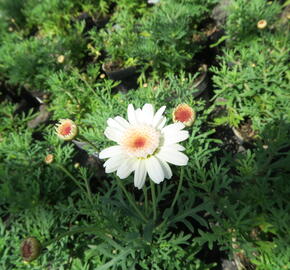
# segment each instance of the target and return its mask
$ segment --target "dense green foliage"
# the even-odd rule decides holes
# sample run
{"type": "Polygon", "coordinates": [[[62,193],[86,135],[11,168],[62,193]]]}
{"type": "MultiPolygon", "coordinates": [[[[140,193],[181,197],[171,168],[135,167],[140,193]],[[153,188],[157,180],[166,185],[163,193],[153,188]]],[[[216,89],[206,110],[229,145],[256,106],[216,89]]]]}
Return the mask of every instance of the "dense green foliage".
{"type": "Polygon", "coordinates": [[[116,269],[191,270],[221,269],[221,260],[234,260],[240,270],[247,266],[259,270],[290,269],[290,223],[289,188],[290,166],[289,11],[283,1],[243,0],[232,0],[230,6],[218,6],[225,1],[209,0],[161,0],[154,4],[139,0],[22,0],[0,0],[0,260],[0,269],[12,270],[94,270],[116,269]],[[133,175],[121,181],[115,173],[106,174],[98,154],[103,149],[114,144],[104,136],[107,119],[118,115],[126,118],[128,103],[140,108],[146,103],[154,104],[155,110],[166,104],[167,125],[172,123],[172,113],[178,104],[187,103],[198,115],[192,126],[186,127],[190,137],[181,143],[190,162],[184,167],[171,166],[173,173],[172,178],[156,185],[148,177],[142,190],[135,189],[133,175]],[[38,238],[44,245],[41,256],[31,263],[24,263],[19,252],[21,240],[30,236],[38,238]],[[78,125],[79,137],[72,141],[64,142],[55,135],[55,125],[59,119],[71,119],[78,125]],[[134,75],[121,80],[111,80],[102,68],[104,62],[118,68],[136,66],[134,75]],[[211,15],[214,8],[228,11],[224,29],[218,29],[211,15]],[[200,90],[197,82],[202,76],[201,64],[208,65],[207,93],[197,96],[200,90]],[[243,140],[236,138],[232,130],[241,131],[246,125],[251,135],[243,140]],[[265,29],[256,27],[259,20],[267,20],[265,29]],[[133,81],[134,88],[126,84],[127,80],[133,81]]]}

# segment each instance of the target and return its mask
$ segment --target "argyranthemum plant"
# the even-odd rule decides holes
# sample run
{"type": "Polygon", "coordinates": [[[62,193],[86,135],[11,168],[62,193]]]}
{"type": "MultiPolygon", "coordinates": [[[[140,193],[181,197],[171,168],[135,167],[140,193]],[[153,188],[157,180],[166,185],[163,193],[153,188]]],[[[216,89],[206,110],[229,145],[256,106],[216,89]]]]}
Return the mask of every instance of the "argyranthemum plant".
{"type": "Polygon", "coordinates": [[[132,104],[130,104],[127,111],[128,117],[128,121],[121,117],[109,118],[107,122],[108,126],[105,131],[106,137],[119,145],[109,147],[100,152],[99,157],[102,159],[110,158],[104,164],[106,173],[117,171],[117,176],[122,179],[127,178],[134,170],[134,186],[140,189],[143,187],[147,174],[154,182],[158,184],[164,180],[172,178],[172,171],[168,164],[169,163],[180,166],[188,165],[188,157],[181,152],[186,149],[177,143],[186,140],[189,136],[188,131],[184,131],[184,124],[180,123],[176,123],[165,126],[166,119],[163,115],[166,106],[161,107],[155,114],[152,104],[146,104],[141,108],[135,110],[132,104]]]}

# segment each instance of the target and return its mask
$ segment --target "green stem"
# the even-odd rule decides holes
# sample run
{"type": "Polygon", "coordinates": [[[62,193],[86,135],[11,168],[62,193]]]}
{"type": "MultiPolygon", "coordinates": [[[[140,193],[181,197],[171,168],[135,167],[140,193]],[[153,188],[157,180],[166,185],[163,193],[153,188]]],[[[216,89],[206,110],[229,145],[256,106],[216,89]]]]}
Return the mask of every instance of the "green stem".
{"type": "Polygon", "coordinates": [[[145,217],[137,206],[135,202],[133,201],[131,196],[130,196],[122,182],[117,176],[117,182],[118,184],[121,188],[128,200],[132,206],[136,211],[140,217],[143,221],[147,222],[147,221],[146,217],[145,217]]]}
{"type": "Polygon", "coordinates": [[[182,185],[184,177],[184,168],[182,167],[181,169],[180,178],[177,191],[176,192],[174,199],[172,203],[171,207],[172,211],[174,207],[178,198],[182,185]]]}
{"type": "Polygon", "coordinates": [[[148,199],[147,190],[144,184],[142,191],[143,190],[144,195],[145,207],[145,212],[147,215],[148,211],[148,199]]]}
{"type": "Polygon", "coordinates": [[[67,176],[71,178],[78,187],[82,190],[83,190],[83,188],[75,177],[65,168],[61,165],[60,164],[56,164],[55,166],[62,170],[67,176]]]}
{"type": "Polygon", "coordinates": [[[84,178],[86,188],[88,196],[88,198],[92,205],[93,205],[93,198],[92,193],[90,188],[89,183],[87,178],[84,178]]]}
{"type": "Polygon", "coordinates": [[[99,149],[91,142],[87,139],[81,135],[78,135],[78,137],[81,141],[85,142],[91,146],[98,152],[99,152],[99,149]]]}
{"type": "Polygon", "coordinates": [[[104,232],[100,232],[100,229],[96,227],[80,227],[76,229],[74,229],[70,231],[65,232],[54,238],[45,242],[42,244],[42,248],[44,248],[53,243],[58,241],[64,237],[79,233],[87,232],[91,232],[96,231],[100,233],[106,233],[104,232]]]}
{"type": "Polygon", "coordinates": [[[151,192],[153,207],[153,222],[155,223],[157,216],[157,207],[156,200],[155,189],[155,185],[153,181],[151,179],[150,181],[151,192]]]}

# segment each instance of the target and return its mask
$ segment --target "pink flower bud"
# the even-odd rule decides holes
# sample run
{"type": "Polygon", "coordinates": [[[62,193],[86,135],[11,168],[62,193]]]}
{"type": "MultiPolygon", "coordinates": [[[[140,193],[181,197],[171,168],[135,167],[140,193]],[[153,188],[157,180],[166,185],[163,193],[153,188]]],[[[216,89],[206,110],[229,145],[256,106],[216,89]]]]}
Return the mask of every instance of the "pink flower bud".
{"type": "Polygon", "coordinates": [[[189,105],[185,104],[179,104],[174,110],[172,114],[173,120],[175,122],[181,122],[185,125],[187,126],[191,126],[195,120],[196,118],[196,113],[189,105]]]}

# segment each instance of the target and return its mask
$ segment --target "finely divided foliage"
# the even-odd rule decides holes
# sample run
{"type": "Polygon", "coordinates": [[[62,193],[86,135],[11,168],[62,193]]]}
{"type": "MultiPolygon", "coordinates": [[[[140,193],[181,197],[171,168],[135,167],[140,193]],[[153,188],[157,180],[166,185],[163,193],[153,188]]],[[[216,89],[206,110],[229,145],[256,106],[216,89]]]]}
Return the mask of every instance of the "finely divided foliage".
{"type": "Polygon", "coordinates": [[[290,212],[290,166],[289,15],[289,1],[241,0],[221,1],[213,0],[0,0],[0,269],[11,270],[165,270],[199,270],[220,269],[228,263],[242,269],[269,270],[290,269],[290,240],[289,236],[290,212]]]}

